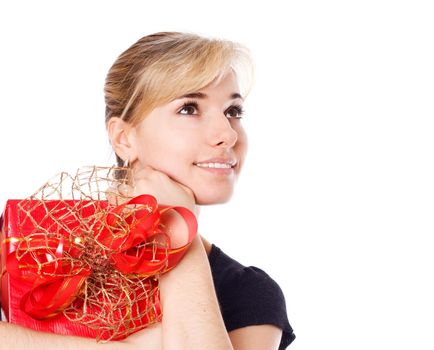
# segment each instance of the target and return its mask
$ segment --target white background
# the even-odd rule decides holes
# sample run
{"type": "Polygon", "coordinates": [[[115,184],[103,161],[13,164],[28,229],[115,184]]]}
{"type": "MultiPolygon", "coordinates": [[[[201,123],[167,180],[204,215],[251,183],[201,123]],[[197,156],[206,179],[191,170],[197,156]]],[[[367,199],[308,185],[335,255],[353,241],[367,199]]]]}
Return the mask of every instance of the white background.
{"type": "Polygon", "coordinates": [[[0,200],[26,197],[57,172],[91,164],[108,165],[114,163],[104,128],[103,84],[106,72],[119,54],[141,37],[159,31],[186,31],[238,41],[251,48],[257,69],[256,84],[245,105],[246,113],[243,122],[249,136],[249,155],[234,196],[228,204],[203,208],[199,222],[201,233],[244,264],[261,267],[279,283],[286,297],[289,319],[297,337],[290,349],[434,349],[434,322],[433,251],[434,167],[433,107],[434,79],[434,13],[430,1],[369,0],[359,1],[267,1],[263,3],[218,1],[76,1],[3,1],[0,6],[0,141],[1,157],[0,200]]]}

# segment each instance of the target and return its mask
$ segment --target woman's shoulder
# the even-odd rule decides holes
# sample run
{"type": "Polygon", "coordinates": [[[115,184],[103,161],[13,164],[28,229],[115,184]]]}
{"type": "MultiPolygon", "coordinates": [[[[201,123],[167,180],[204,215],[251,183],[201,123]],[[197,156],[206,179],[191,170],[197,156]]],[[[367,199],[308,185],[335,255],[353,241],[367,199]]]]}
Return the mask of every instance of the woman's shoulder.
{"type": "Polygon", "coordinates": [[[255,266],[246,266],[224,253],[220,248],[213,244],[209,256],[210,267],[212,271],[216,289],[219,289],[229,284],[232,286],[240,284],[244,285],[247,283],[251,282],[257,285],[258,283],[262,286],[266,286],[275,291],[281,291],[278,285],[265,271],[255,266]]]}
{"type": "Polygon", "coordinates": [[[293,330],[288,321],[285,298],[283,293],[278,283],[263,270],[254,266],[245,266],[223,252],[219,247],[213,245],[209,256],[209,260],[217,296],[225,323],[228,331],[252,325],[271,324],[275,325],[283,330],[281,349],[285,345],[289,345],[295,338],[293,330]]]}

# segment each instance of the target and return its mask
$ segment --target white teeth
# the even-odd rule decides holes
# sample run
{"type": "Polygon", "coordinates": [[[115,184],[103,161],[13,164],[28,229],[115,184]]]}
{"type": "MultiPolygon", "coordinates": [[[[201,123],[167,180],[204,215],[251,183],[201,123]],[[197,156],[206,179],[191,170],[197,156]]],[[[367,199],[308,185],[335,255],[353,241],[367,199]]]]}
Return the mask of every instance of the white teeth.
{"type": "Polygon", "coordinates": [[[195,164],[200,167],[217,168],[230,168],[233,167],[229,164],[225,163],[197,163],[199,164],[195,164]]]}

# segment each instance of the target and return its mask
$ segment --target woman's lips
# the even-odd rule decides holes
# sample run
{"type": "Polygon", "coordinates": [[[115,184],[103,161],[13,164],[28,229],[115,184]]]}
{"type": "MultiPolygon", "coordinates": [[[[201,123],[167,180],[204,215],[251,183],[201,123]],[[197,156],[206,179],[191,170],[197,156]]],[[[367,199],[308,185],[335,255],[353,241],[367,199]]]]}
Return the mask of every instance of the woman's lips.
{"type": "Polygon", "coordinates": [[[228,168],[218,168],[202,167],[195,165],[196,167],[217,175],[229,175],[234,173],[234,167],[228,168]]]}
{"type": "Polygon", "coordinates": [[[213,158],[206,160],[197,162],[194,164],[207,163],[215,163],[230,164],[231,166],[235,166],[237,162],[237,160],[233,158],[223,158],[219,157],[221,158],[213,158]]]}

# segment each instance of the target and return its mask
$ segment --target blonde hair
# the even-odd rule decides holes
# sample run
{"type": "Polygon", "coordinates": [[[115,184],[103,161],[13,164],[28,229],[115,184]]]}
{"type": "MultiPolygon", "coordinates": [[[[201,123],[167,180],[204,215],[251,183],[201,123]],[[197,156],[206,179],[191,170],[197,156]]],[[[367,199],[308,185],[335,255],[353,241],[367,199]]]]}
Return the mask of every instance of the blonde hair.
{"type": "Polygon", "coordinates": [[[159,32],[143,37],[119,56],[109,71],[107,76],[104,90],[106,107],[106,124],[111,117],[118,117],[127,122],[136,125],[157,106],[167,103],[185,94],[195,92],[214,81],[218,82],[228,70],[233,69],[237,77],[242,97],[246,98],[253,84],[254,66],[249,50],[244,46],[238,43],[221,39],[205,38],[192,33],[170,32],[159,32]]]}

